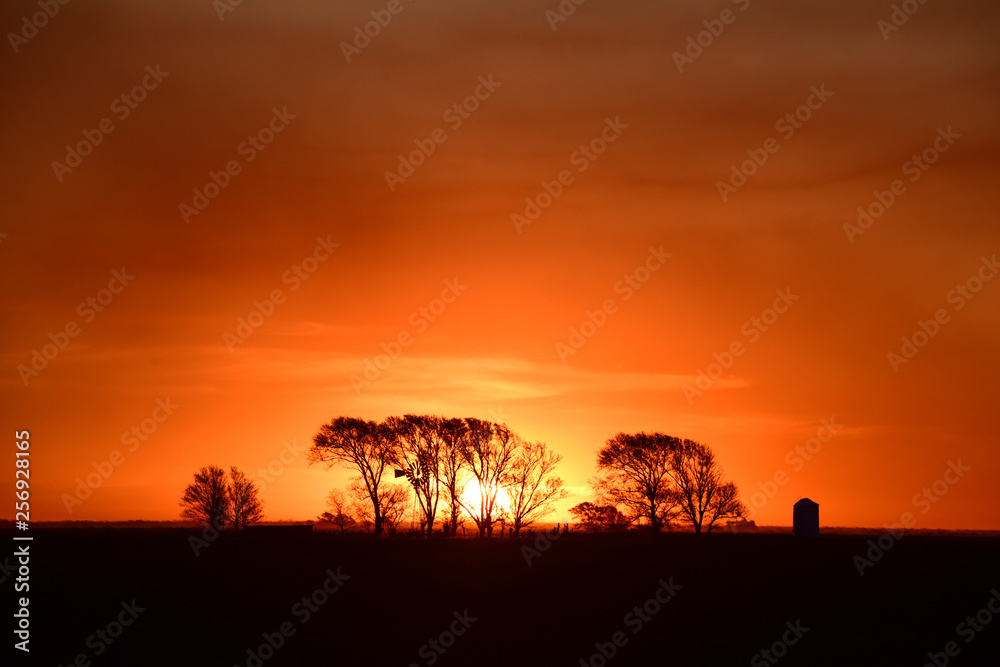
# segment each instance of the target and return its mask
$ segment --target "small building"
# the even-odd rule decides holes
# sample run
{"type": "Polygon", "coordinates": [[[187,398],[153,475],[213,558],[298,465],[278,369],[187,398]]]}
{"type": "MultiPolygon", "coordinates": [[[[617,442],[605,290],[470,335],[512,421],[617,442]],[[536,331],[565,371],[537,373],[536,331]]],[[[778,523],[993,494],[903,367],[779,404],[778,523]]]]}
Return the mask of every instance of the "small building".
{"type": "Polygon", "coordinates": [[[819,505],[808,498],[802,498],[795,503],[793,509],[793,535],[798,536],[815,537],[819,537],[819,505]]]}

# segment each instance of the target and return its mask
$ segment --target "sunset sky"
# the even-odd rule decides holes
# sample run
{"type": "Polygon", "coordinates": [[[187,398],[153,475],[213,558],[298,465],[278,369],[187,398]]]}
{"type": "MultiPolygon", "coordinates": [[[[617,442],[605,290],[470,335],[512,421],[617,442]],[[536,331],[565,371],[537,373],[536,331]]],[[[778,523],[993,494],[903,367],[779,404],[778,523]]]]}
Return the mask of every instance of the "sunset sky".
{"type": "Polygon", "coordinates": [[[790,525],[793,502],[806,495],[820,504],[822,525],[880,527],[913,512],[919,528],[1000,529],[997,376],[1000,369],[999,189],[1000,7],[987,1],[927,2],[892,31],[892,2],[723,0],[674,2],[590,0],[557,21],[558,0],[452,0],[244,2],[220,17],[211,0],[69,2],[26,39],[23,18],[40,11],[35,1],[15,0],[0,7],[3,147],[0,270],[3,282],[0,394],[5,429],[32,431],[32,520],[179,519],[179,498],[197,468],[211,464],[280,472],[263,485],[267,519],[309,519],[324,511],[324,497],[350,475],[307,464],[305,452],[320,424],[340,415],[377,419],[409,413],[492,418],[558,451],[571,496],[553,518],[569,520],[566,508],[591,499],[596,450],[616,432],[658,431],[710,444],[746,502],[778,475],[781,480],[751,515],[759,525],[790,525]],[[65,495],[114,455],[120,465],[68,512],[65,495]],[[355,31],[388,6],[401,10],[360,49],[355,31]],[[808,461],[794,452],[819,433],[825,440],[808,461]],[[399,163],[422,146],[435,149],[410,171],[399,163]],[[375,359],[403,336],[397,359],[375,359]],[[858,228],[859,206],[873,215],[858,228]]]}

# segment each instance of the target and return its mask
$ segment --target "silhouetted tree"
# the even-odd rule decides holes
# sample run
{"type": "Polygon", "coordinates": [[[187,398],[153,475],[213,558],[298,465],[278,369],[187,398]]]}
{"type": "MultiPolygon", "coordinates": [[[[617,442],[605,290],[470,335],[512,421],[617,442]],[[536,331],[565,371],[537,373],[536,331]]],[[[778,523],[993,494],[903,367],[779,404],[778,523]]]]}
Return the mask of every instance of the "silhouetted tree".
{"type": "Polygon", "coordinates": [[[402,417],[388,417],[386,424],[394,439],[394,459],[407,471],[407,478],[413,488],[422,517],[421,522],[427,535],[431,534],[437,513],[441,487],[440,481],[442,456],[446,447],[442,430],[443,418],[425,415],[406,415],[402,417]]]}
{"type": "Polygon", "coordinates": [[[444,489],[447,514],[446,532],[450,536],[456,535],[463,510],[460,501],[467,479],[462,453],[463,441],[469,431],[463,419],[454,418],[443,420],[438,424],[443,443],[443,449],[441,457],[441,483],[444,489]]]}
{"type": "Polygon", "coordinates": [[[230,470],[230,478],[228,487],[229,507],[228,518],[237,532],[248,526],[263,520],[263,502],[259,495],[259,491],[255,483],[236,467],[232,466],[230,470]]]}
{"type": "Polygon", "coordinates": [[[335,526],[339,527],[342,535],[350,528],[354,526],[356,522],[354,518],[348,513],[348,501],[343,491],[339,489],[334,489],[327,495],[327,506],[332,510],[323,514],[329,517],[327,520],[335,526]]]}
{"type": "Polygon", "coordinates": [[[313,439],[313,444],[309,452],[309,463],[324,462],[328,468],[339,463],[359,473],[366,496],[372,507],[373,534],[377,536],[382,533],[384,513],[380,503],[379,489],[385,471],[394,461],[394,440],[386,427],[376,422],[353,418],[339,417],[322,426],[313,439]]]}
{"type": "Polygon", "coordinates": [[[722,518],[744,518],[748,510],[739,498],[735,483],[722,481],[724,473],[709,446],[690,440],[683,440],[673,450],[670,462],[670,475],[674,482],[679,503],[681,517],[692,524],[696,533],[700,533],[703,527],[710,533],[716,521],[722,518]]]}
{"type": "Polygon", "coordinates": [[[561,456],[547,448],[547,444],[540,442],[525,442],[515,436],[515,452],[509,471],[505,477],[504,486],[510,500],[509,519],[514,536],[519,537],[522,529],[530,528],[535,522],[552,512],[554,503],[568,497],[563,480],[554,474],[555,468],[561,460],[561,456]]]}
{"type": "Polygon", "coordinates": [[[201,522],[220,530],[224,527],[230,510],[230,499],[225,471],[219,466],[208,466],[200,469],[194,476],[194,481],[186,487],[181,500],[182,516],[193,521],[201,522]]]}
{"type": "Polygon", "coordinates": [[[601,531],[619,531],[624,530],[631,524],[630,520],[613,505],[598,506],[589,502],[583,502],[569,510],[576,518],[577,523],[582,527],[592,532],[601,531]]]}
{"type": "Polygon", "coordinates": [[[513,435],[506,426],[476,419],[469,418],[465,420],[468,430],[466,436],[463,440],[462,457],[473,477],[470,483],[478,484],[480,493],[478,501],[470,507],[467,500],[460,498],[459,502],[476,524],[480,537],[491,537],[494,523],[501,519],[502,508],[498,507],[497,498],[503,482],[506,478],[513,461],[516,445],[513,435]]]}
{"type": "Polygon", "coordinates": [[[672,453],[679,443],[678,439],[658,433],[645,433],[631,434],[619,433],[608,440],[598,453],[598,476],[591,482],[599,502],[624,509],[624,514],[632,520],[647,520],[653,532],[658,532],[676,516],[678,499],[671,487],[670,466],[672,453]]]}
{"type": "Polygon", "coordinates": [[[382,492],[382,502],[384,509],[385,524],[390,535],[395,535],[399,525],[403,520],[406,510],[410,503],[411,495],[411,490],[406,485],[400,484],[387,484],[382,492]]]}
{"type": "MultiPolygon", "coordinates": [[[[410,503],[411,493],[409,485],[394,483],[383,483],[379,489],[379,505],[382,511],[383,523],[383,532],[389,535],[394,535],[410,503]]],[[[367,493],[362,481],[356,478],[352,482],[349,490],[352,500],[350,507],[353,518],[368,529],[373,525],[374,521],[371,503],[367,501],[367,493]]]]}

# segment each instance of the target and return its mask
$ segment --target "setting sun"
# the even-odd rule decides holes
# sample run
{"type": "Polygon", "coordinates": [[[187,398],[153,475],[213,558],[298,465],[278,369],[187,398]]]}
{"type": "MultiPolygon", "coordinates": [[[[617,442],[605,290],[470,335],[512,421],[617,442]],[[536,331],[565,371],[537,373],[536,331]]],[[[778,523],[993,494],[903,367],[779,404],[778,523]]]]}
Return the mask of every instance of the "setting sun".
{"type": "MultiPolygon", "coordinates": [[[[462,503],[466,509],[465,514],[481,512],[484,505],[484,501],[490,494],[486,492],[484,487],[473,480],[467,483],[462,494],[462,503]]],[[[510,499],[506,490],[502,488],[498,488],[494,500],[493,511],[493,515],[499,518],[506,514],[510,509],[510,499]]]]}
{"type": "Polygon", "coordinates": [[[987,0],[639,0],[336,0],[5,0],[0,7],[5,42],[2,164],[0,402],[9,438],[0,576],[15,594],[18,648],[36,664],[179,665],[444,665],[775,665],[876,665],[963,664],[994,664],[1000,619],[972,641],[960,619],[1000,618],[996,563],[1000,562],[1000,258],[1000,2],[987,0]]]}

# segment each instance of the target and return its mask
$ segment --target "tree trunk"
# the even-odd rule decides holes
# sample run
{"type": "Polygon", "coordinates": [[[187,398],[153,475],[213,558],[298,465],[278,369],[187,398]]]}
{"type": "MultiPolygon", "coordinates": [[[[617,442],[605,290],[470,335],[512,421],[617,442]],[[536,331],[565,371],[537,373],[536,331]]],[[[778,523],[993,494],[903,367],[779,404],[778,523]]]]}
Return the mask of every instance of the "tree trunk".
{"type": "Polygon", "coordinates": [[[661,523],[659,519],[656,515],[656,506],[655,499],[651,498],[649,499],[650,505],[650,523],[651,529],[653,533],[659,533],[661,529],[661,523]]]}

